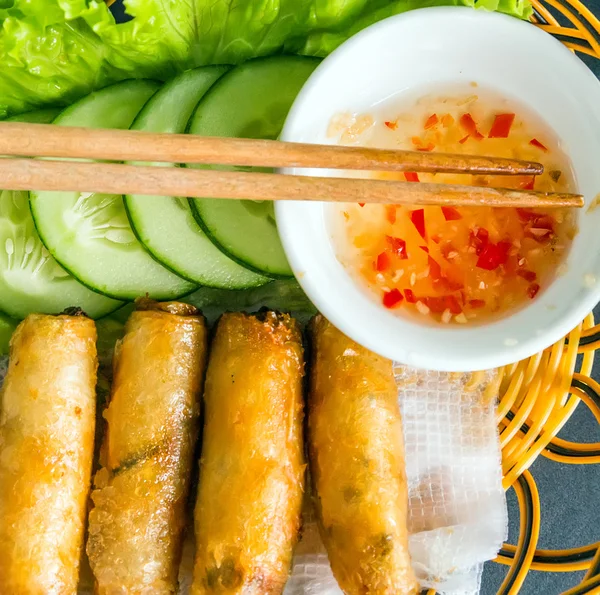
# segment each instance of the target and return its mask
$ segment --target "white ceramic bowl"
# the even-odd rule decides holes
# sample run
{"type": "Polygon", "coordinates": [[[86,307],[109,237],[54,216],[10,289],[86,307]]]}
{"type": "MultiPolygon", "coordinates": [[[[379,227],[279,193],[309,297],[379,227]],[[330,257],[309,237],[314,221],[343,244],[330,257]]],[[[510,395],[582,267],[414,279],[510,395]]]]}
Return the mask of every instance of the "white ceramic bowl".
{"type": "MultiPolygon", "coordinates": [[[[586,209],[600,191],[600,84],[582,62],[553,37],[529,24],[507,16],[467,8],[448,7],[419,9],[381,21],[351,38],[321,63],[305,85],[289,113],[281,139],[300,142],[331,143],[326,134],[331,117],[342,112],[366,113],[377,103],[405,93],[431,89],[432,83],[453,85],[475,81],[483,88],[491,88],[534,109],[557,134],[572,161],[580,192],[586,196],[586,208],[579,213],[579,233],[574,241],[567,260],[567,271],[526,307],[500,320],[475,326],[421,324],[385,309],[363,288],[356,283],[336,258],[322,203],[281,202],[276,205],[277,222],[285,251],[301,286],[323,314],[344,333],[375,352],[406,364],[443,371],[461,371],[485,369],[511,363],[546,348],[574,328],[600,299],[600,208],[588,213],[586,209]]],[[[318,175],[316,171],[290,169],[286,173],[318,175]]]]}

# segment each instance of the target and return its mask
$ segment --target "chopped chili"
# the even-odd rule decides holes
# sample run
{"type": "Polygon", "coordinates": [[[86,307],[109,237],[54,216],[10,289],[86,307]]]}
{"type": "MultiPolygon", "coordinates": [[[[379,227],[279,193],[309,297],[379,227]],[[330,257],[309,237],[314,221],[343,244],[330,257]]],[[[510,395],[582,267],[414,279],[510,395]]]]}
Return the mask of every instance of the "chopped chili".
{"type": "Polygon", "coordinates": [[[415,172],[404,172],[404,175],[407,182],[418,182],[420,181],[417,173],[415,172]]]}
{"type": "Polygon", "coordinates": [[[466,135],[466,136],[460,139],[459,142],[460,144],[464,144],[470,137],[470,135],[466,135]]]}
{"type": "Polygon", "coordinates": [[[529,144],[535,147],[540,149],[545,152],[548,152],[548,148],[535,138],[534,138],[529,141],[529,144]]]}
{"type": "Polygon", "coordinates": [[[528,282],[532,282],[536,280],[537,276],[535,272],[528,270],[521,269],[517,270],[516,274],[524,279],[528,282]]]}
{"type": "Polygon", "coordinates": [[[476,123],[470,113],[464,113],[460,118],[460,123],[464,130],[467,132],[468,136],[471,136],[477,140],[484,138],[482,134],[478,131],[476,123]]]}
{"type": "Polygon", "coordinates": [[[407,303],[415,304],[417,300],[415,296],[413,291],[410,289],[405,289],[404,293],[407,303]]]}
{"type": "Polygon", "coordinates": [[[484,228],[479,227],[476,231],[470,230],[469,245],[475,248],[475,254],[480,255],[487,244],[489,240],[489,232],[484,228]]]}
{"type": "Polygon", "coordinates": [[[437,114],[433,113],[426,121],[424,127],[425,130],[431,129],[437,125],[439,121],[437,114]]]}
{"type": "Polygon", "coordinates": [[[409,258],[406,250],[406,243],[403,239],[387,235],[386,239],[391,246],[392,252],[402,260],[409,258]]]}
{"type": "Polygon", "coordinates": [[[529,286],[527,290],[527,294],[530,299],[532,299],[536,296],[540,289],[540,285],[538,283],[534,283],[529,286]]]}
{"type": "Polygon", "coordinates": [[[376,270],[381,272],[387,270],[390,266],[390,258],[386,252],[382,252],[377,256],[376,263],[376,270]]]}
{"type": "Polygon", "coordinates": [[[393,205],[386,205],[386,218],[389,223],[393,225],[396,221],[397,217],[396,207],[393,205]]]}
{"type": "Polygon", "coordinates": [[[358,203],[358,204],[361,208],[365,206],[365,203],[358,203]]]}
{"type": "Polygon", "coordinates": [[[458,220],[462,219],[462,216],[458,210],[454,207],[442,206],[441,209],[446,221],[451,221],[458,220]]]}
{"type": "Polygon", "coordinates": [[[410,212],[410,218],[413,224],[423,239],[426,239],[426,234],[424,214],[424,209],[419,209],[410,212]]]}
{"type": "Polygon", "coordinates": [[[447,308],[446,303],[443,296],[429,296],[427,297],[420,298],[420,301],[424,303],[433,313],[442,313],[447,308]]]}
{"type": "Polygon", "coordinates": [[[394,307],[400,303],[403,299],[403,294],[397,289],[395,288],[389,291],[384,292],[382,300],[383,304],[386,308],[390,309],[394,307]]]}
{"type": "Polygon", "coordinates": [[[430,256],[428,256],[429,275],[434,283],[441,281],[443,277],[440,264],[434,259],[430,256]]]}
{"type": "Polygon", "coordinates": [[[458,301],[456,297],[452,295],[445,295],[444,299],[447,309],[449,309],[452,314],[459,314],[462,312],[462,308],[458,301]]]}
{"type": "Polygon", "coordinates": [[[425,146],[421,146],[416,150],[423,152],[432,152],[436,145],[430,142],[425,146]]]}
{"type": "Polygon", "coordinates": [[[454,257],[458,255],[458,252],[455,247],[451,242],[446,242],[441,248],[441,252],[443,256],[446,260],[450,260],[454,257]]]}
{"type": "Polygon", "coordinates": [[[387,127],[392,130],[396,130],[397,128],[397,122],[395,121],[385,121],[384,123],[386,127],[387,127]]]}
{"type": "Polygon", "coordinates": [[[507,114],[500,114],[496,115],[488,136],[488,138],[508,138],[511,128],[515,118],[515,113],[509,113],[507,114]]]}
{"type": "Polygon", "coordinates": [[[479,256],[476,266],[486,270],[494,270],[507,261],[508,257],[508,251],[511,246],[511,242],[500,242],[496,243],[488,242],[484,247],[479,256]]]}
{"type": "Polygon", "coordinates": [[[484,307],[485,305],[485,301],[480,299],[470,299],[468,303],[470,307],[474,309],[478,309],[484,307]]]}
{"type": "Polygon", "coordinates": [[[535,181],[535,177],[536,176],[532,175],[525,180],[519,184],[519,187],[523,189],[529,190],[533,190],[534,188],[535,181]]]}
{"type": "Polygon", "coordinates": [[[450,279],[448,276],[443,276],[442,283],[445,288],[450,291],[458,291],[464,289],[464,284],[459,281],[450,279]]]}
{"type": "Polygon", "coordinates": [[[428,254],[429,254],[429,248],[426,246],[420,246],[418,247],[422,249],[422,250],[428,254]]]}

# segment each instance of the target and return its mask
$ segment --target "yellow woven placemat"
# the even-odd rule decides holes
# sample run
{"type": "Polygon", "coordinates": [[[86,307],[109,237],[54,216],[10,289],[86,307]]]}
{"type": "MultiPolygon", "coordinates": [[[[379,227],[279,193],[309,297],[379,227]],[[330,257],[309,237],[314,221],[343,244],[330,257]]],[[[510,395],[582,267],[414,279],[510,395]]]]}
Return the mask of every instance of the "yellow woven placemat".
{"type": "MultiPolygon", "coordinates": [[[[596,348],[600,348],[600,325],[595,325],[591,314],[563,340],[541,353],[502,369],[498,416],[505,488],[514,487],[520,510],[520,532],[517,546],[505,544],[495,562],[511,566],[497,595],[513,595],[518,593],[529,570],[556,572],[587,571],[581,583],[562,595],[600,593],[600,542],[566,550],[537,550],[540,526],[540,501],[534,478],[528,470],[539,455],[567,464],[600,464],[600,443],[577,444],[556,437],[581,402],[588,407],[600,424],[600,385],[590,377],[596,348]]],[[[532,19],[539,27],[556,36],[572,50],[600,60],[600,21],[580,0],[532,0],[536,13],[532,19]]]]}

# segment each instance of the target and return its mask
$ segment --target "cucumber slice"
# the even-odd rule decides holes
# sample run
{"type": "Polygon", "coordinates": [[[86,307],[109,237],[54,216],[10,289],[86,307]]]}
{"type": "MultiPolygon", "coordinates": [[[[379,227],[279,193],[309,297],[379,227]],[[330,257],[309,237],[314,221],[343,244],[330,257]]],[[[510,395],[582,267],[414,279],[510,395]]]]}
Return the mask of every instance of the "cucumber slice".
{"type": "Polygon", "coordinates": [[[44,124],[51,123],[60,114],[61,110],[60,108],[46,108],[14,116],[6,119],[7,122],[16,122],[39,123],[44,124]]]}
{"type": "MultiPolygon", "coordinates": [[[[208,238],[196,222],[186,199],[177,197],[125,195],[125,203],[131,224],[137,237],[149,252],[162,264],[185,279],[206,286],[230,289],[237,289],[256,286],[266,283],[267,279],[242,267],[223,254],[208,238]]],[[[153,96],[133,123],[131,129],[158,132],[183,133],[194,109],[204,94],[230,68],[225,66],[208,66],[186,72],[172,80],[153,96]]],[[[161,163],[154,165],[167,166],[172,165],[161,163]]]]}
{"type": "MultiPolygon", "coordinates": [[[[30,206],[39,235],[49,251],[60,264],[85,285],[108,296],[120,299],[132,299],[147,294],[158,299],[170,299],[187,293],[196,287],[158,264],[136,238],[129,223],[121,195],[68,192],[31,192],[30,206]]],[[[65,126],[85,126],[95,128],[129,128],[142,107],[158,89],[158,83],[144,80],[122,82],[89,95],[60,114],[54,123],[65,126]]]]}
{"type": "Polygon", "coordinates": [[[8,355],[9,353],[10,340],[15,329],[18,323],[19,322],[7,316],[0,314],[0,356],[8,355]]]}
{"type": "MultiPolygon", "coordinates": [[[[121,302],[113,300],[90,290],[68,274],[52,257],[43,245],[36,231],[29,207],[27,192],[0,191],[0,311],[20,319],[33,312],[48,313],[59,313],[68,307],[75,306],[82,308],[89,316],[96,317],[105,315],[121,306],[121,302]]],[[[12,121],[48,123],[56,117],[57,110],[41,110],[11,118],[12,121]]],[[[0,343],[2,343],[2,325],[0,320],[0,343]]]]}
{"type": "MultiPolygon", "coordinates": [[[[277,56],[271,58],[252,60],[236,68],[221,78],[202,100],[190,122],[189,133],[200,135],[276,139],[280,133],[289,109],[304,83],[319,63],[317,59],[295,56],[277,56]]],[[[275,278],[291,277],[292,273],[284,253],[277,231],[272,202],[199,199],[189,199],[195,217],[200,225],[216,245],[233,259],[250,269],[275,278]]]]}

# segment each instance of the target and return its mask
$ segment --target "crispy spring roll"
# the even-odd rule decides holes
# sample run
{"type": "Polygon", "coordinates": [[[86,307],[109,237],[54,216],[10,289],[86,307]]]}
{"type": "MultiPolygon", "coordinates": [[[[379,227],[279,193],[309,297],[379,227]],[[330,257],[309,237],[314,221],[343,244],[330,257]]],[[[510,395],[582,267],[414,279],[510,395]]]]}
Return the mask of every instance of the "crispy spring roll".
{"type": "Polygon", "coordinates": [[[407,512],[408,504],[404,457],[403,435],[392,362],[369,351],[346,337],[321,316],[317,316],[310,325],[313,351],[308,408],[308,435],[310,470],[316,497],[316,508],[322,537],[327,550],[334,575],[346,595],[403,595],[417,593],[418,587],[412,568],[408,548],[407,512]]]}
{"type": "Polygon", "coordinates": [[[303,353],[299,328],[290,316],[267,312],[260,315],[226,314],[220,319],[212,345],[205,390],[205,420],[198,495],[195,512],[196,551],[192,594],[218,594],[271,595],[281,593],[288,576],[294,547],[299,533],[305,472],[302,435],[303,405],[302,391],[303,353]]]}
{"type": "Polygon", "coordinates": [[[186,507],[199,423],[200,396],[206,356],[207,332],[204,318],[190,305],[175,303],[159,304],[146,301],[140,303],[126,324],[125,335],[115,350],[113,383],[110,402],[104,414],[107,428],[100,454],[102,468],[97,472],[92,496],[93,508],[90,513],[87,552],[95,579],[95,592],[100,595],[121,593],[158,595],[176,593],[186,507]]]}
{"type": "Polygon", "coordinates": [[[15,595],[71,595],[76,593],[83,540],[87,497],[89,492],[94,443],[95,419],[95,389],[97,365],[95,323],[84,316],[61,316],[29,315],[17,328],[11,341],[9,367],[2,391],[0,418],[0,592],[15,595]]]}

